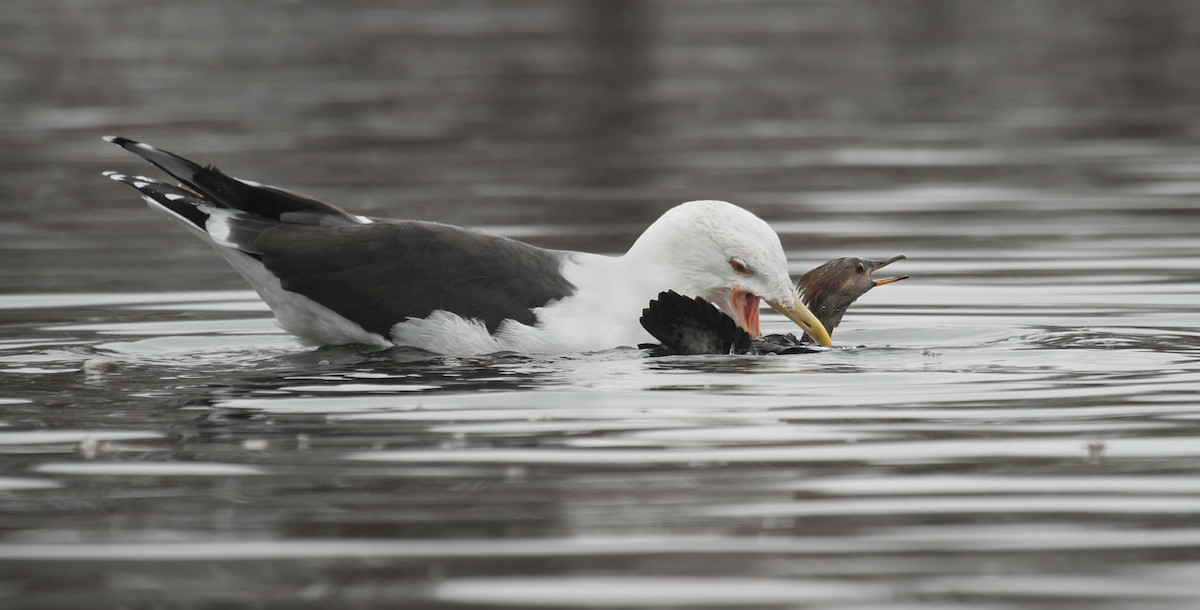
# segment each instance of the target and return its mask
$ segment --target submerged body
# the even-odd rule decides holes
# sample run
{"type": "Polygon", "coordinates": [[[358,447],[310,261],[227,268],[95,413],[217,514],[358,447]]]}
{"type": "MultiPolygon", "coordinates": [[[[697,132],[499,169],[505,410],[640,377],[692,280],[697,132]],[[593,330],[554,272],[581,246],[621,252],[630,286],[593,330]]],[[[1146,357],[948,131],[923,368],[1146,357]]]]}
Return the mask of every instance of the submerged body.
{"type": "Polygon", "coordinates": [[[178,187],[143,177],[107,171],[108,178],[134,186],[151,206],[169,214],[214,247],[260,294],[284,329],[311,343],[415,347],[442,354],[473,355],[501,352],[568,353],[637,345],[652,338],[638,323],[638,311],[664,288],[700,295],[721,307],[747,332],[757,337],[759,301],[765,301],[825,345],[829,334],[802,303],[786,274],[786,258],[774,230],[750,212],[723,201],[694,201],[674,207],[653,223],[624,255],[615,257],[545,249],[481,231],[429,222],[366,218],[285,190],[237,179],[173,154],[125,138],[109,137],[108,141],[142,157],[181,181],[178,187]]]}
{"type": "MultiPolygon", "coordinates": [[[[811,351],[812,344],[805,335],[799,338],[792,334],[775,334],[754,338],[737,326],[734,321],[700,297],[689,298],[668,290],[660,294],[643,311],[641,323],[660,343],[642,345],[657,355],[682,354],[785,354],[811,351]]],[[[832,260],[809,271],[799,279],[796,286],[810,308],[830,334],[838,326],[849,307],[860,297],[874,287],[902,280],[908,276],[875,279],[873,272],[906,257],[901,255],[884,260],[872,260],[848,257],[832,260]]]]}

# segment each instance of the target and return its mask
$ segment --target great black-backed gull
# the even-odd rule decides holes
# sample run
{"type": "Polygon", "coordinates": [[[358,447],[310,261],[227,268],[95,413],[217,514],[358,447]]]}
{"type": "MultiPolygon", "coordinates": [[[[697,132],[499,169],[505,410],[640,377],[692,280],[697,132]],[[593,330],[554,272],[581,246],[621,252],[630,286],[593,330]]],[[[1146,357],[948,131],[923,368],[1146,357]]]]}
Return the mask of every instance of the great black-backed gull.
{"type": "MultiPolygon", "coordinates": [[[[642,311],[641,324],[661,343],[641,345],[656,355],[689,354],[782,354],[812,351],[810,342],[790,334],[774,334],[755,339],[737,325],[735,321],[700,297],[688,297],[665,290],[642,311]]],[[[797,282],[797,288],[825,329],[831,334],[840,323],[847,310],[856,300],[874,287],[902,280],[909,276],[874,278],[874,272],[905,257],[900,255],[884,260],[876,260],[848,257],[831,260],[805,273],[797,282]]]]}
{"type": "Polygon", "coordinates": [[[830,345],[829,335],[792,286],[781,241],[767,223],[740,207],[721,201],[693,201],[672,208],[651,224],[623,256],[544,249],[481,231],[430,222],[378,219],[349,214],[335,207],[289,191],[228,176],[212,166],[204,167],[177,155],[122,137],[109,136],[104,139],[149,161],[181,182],[179,188],[145,177],[106,171],[108,178],[134,186],[152,207],[165,211],[217,249],[266,301],[282,328],[313,344],[405,345],[448,355],[475,355],[501,352],[560,354],[638,345],[652,339],[638,322],[639,311],[663,289],[701,297],[717,305],[751,336],[759,336],[759,299],[798,324],[816,343],[830,345]]]}

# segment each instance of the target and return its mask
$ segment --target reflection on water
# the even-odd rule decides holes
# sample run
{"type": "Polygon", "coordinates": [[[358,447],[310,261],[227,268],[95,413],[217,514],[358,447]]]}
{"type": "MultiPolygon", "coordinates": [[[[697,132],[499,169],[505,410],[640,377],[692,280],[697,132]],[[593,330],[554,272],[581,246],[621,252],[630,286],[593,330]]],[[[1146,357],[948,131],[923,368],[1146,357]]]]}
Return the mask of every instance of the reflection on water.
{"type": "MultiPolygon", "coordinates": [[[[1200,595],[1200,332],[1197,328],[1200,159],[1197,132],[1200,8],[1188,2],[699,3],[695,2],[345,3],[16,2],[0,26],[0,133],[7,140],[0,171],[0,599],[6,607],[282,605],[289,607],[435,607],[1192,608],[1200,595]],[[132,162],[97,139],[110,131],[162,144],[244,176],[308,192],[359,212],[469,224],[548,246],[619,252],[666,206],[698,197],[733,199],[773,221],[798,274],[833,256],[904,253],[908,280],[867,294],[839,329],[837,348],[793,357],[647,357],[633,349],[560,357],[443,358],[409,350],[305,347],[273,326],[263,305],[213,253],[97,176],[132,162]]],[[[766,332],[787,330],[782,317],[763,314],[766,332]]]]}

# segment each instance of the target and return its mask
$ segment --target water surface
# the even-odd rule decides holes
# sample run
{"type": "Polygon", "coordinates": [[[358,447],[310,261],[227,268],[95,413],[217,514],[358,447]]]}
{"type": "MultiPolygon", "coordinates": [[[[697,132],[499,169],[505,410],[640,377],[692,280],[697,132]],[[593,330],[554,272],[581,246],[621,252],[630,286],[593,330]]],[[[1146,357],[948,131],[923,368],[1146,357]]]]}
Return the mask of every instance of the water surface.
{"type": "MultiPolygon", "coordinates": [[[[1195,608],[1200,572],[1200,140],[1196,5],[1181,2],[845,3],[590,2],[265,4],[17,1],[7,8],[0,44],[0,138],[0,442],[0,599],[6,607],[414,607],[1195,608]],[[869,292],[835,333],[835,349],[788,357],[721,356],[650,358],[633,349],[560,357],[441,358],[413,351],[307,347],[275,328],[265,307],[215,254],[98,172],[151,170],[97,138],[111,132],[146,140],[244,176],[322,197],[356,212],[462,223],[552,247],[619,253],[665,208],[690,198],[728,198],[767,218],[780,233],[796,275],[833,256],[909,256],[895,268],[913,278],[869,292]]],[[[763,314],[766,332],[787,330],[784,318],[763,314]]]]}

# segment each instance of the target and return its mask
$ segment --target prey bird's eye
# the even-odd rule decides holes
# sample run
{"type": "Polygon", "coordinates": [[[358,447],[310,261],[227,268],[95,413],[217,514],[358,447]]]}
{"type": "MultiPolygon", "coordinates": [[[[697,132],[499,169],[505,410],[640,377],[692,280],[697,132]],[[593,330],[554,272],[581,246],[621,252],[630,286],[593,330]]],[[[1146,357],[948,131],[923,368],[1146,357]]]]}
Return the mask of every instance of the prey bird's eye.
{"type": "Polygon", "coordinates": [[[751,271],[750,267],[745,262],[740,259],[735,257],[735,258],[730,259],[729,263],[732,270],[741,275],[749,275],[751,271]]]}
{"type": "Polygon", "coordinates": [[[860,261],[857,264],[856,270],[858,274],[860,274],[865,273],[866,269],[864,263],[860,261]]]}

